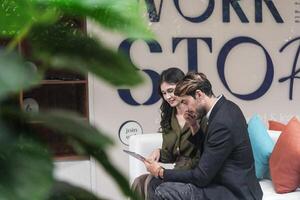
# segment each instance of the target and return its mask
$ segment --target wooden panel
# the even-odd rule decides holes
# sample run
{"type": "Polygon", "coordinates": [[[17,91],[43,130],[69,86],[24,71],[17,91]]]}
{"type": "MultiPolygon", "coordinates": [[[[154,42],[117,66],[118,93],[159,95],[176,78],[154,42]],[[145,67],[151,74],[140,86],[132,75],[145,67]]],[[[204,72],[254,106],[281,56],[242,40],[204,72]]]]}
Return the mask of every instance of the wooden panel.
{"type": "MultiPolygon", "coordinates": [[[[41,84],[41,85],[29,91],[23,92],[20,95],[20,103],[23,109],[29,112],[34,111],[38,106],[38,111],[46,111],[52,109],[61,109],[68,110],[79,113],[82,117],[82,120],[88,120],[89,113],[88,108],[88,81],[86,76],[67,70],[50,69],[46,71],[44,79],[41,84]],[[35,108],[30,107],[33,101],[35,108]]],[[[45,143],[51,150],[55,158],[59,160],[69,160],[88,159],[88,157],[77,156],[75,152],[60,135],[56,132],[43,127],[43,122],[32,122],[30,125],[32,129],[45,143]]],[[[71,29],[77,30],[86,33],[86,25],[85,20],[81,20],[76,18],[62,17],[61,22],[65,26],[71,29]]],[[[30,44],[27,40],[23,40],[20,46],[20,51],[24,58],[35,64],[38,69],[42,64],[42,62],[38,60],[31,60],[32,48],[30,44]]]]}

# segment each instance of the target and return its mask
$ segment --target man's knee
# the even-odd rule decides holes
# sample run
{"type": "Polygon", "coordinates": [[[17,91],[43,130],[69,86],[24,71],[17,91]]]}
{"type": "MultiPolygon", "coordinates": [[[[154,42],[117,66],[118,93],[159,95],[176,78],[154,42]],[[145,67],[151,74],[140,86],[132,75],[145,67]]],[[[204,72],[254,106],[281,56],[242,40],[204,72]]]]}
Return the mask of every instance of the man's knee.
{"type": "Polygon", "coordinates": [[[155,192],[156,188],[163,182],[161,180],[156,178],[152,178],[149,182],[148,186],[147,187],[147,199],[155,199],[155,192]]]}
{"type": "Polygon", "coordinates": [[[155,195],[157,199],[166,199],[170,200],[177,199],[186,199],[190,192],[189,187],[188,188],[187,184],[181,183],[169,182],[165,182],[158,186],[155,191],[155,195]]]}
{"type": "Polygon", "coordinates": [[[155,190],[155,197],[158,199],[165,199],[169,196],[170,190],[170,183],[163,183],[159,185],[155,190]]]}

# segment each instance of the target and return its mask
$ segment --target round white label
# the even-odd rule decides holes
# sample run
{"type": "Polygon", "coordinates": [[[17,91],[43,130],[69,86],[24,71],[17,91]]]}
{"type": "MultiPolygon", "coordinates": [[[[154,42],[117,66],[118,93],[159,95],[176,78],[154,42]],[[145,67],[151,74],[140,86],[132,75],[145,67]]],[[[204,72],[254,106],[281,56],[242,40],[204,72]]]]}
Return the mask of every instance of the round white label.
{"type": "Polygon", "coordinates": [[[26,112],[38,112],[39,110],[39,105],[35,99],[31,98],[27,98],[23,100],[23,110],[26,112]]]}
{"type": "Polygon", "coordinates": [[[120,126],[119,131],[119,138],[122,143],[128,146],[129,138],[129,137],[133,135],[142,134],[143,132],[141,125],[137,122],[132,120],[130,120],[125,122],[120,126]]]}

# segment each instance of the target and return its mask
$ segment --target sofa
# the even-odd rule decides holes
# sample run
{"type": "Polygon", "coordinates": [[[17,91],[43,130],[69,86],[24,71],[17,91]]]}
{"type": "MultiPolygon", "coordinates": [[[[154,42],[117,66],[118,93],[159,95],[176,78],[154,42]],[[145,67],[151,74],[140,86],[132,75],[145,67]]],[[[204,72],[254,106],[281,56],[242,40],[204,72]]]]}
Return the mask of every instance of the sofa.
{"type": "MultiPolygon", "coordinates": [[[[156,148],[160,148],[162,144],[162,137],[161,133],[150,133],[146,134],[134,135],[129,138],[129,150],[140,154],[144,156],[148,156],[152,151],[152,150],[156,148]]],[[[263,196],[263,200],[300,200],[300,187],[295,191],[290,193],[280,194],[276,193],[272,184],[272,180],[264,179],[259,181],[264,194],[263,196]]],[[[136,177],[147,172],[143,163],[133,157],[129,156],[129,174],[130,182],[131,184],[136,177]]],[[[276,142],[281,132],[276,131],[272,131],[268,130],[268,132],[274,142],[276,142]]],[[[172,168],[174,164],[162,164],[166,168],[172,168]]]]}

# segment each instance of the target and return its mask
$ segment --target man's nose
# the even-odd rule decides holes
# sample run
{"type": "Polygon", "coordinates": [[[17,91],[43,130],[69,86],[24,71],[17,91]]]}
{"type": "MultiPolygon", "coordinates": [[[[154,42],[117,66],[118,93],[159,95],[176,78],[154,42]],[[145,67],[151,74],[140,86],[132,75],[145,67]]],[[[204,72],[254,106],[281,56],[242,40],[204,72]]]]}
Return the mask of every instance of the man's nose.
{"type": "Polygon", "coordinates": [[[188,110],[187,106],[182,103],[180,103],[180,108],[185,112],[188,110]]]}

